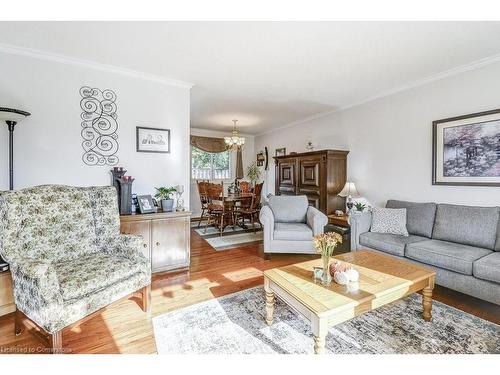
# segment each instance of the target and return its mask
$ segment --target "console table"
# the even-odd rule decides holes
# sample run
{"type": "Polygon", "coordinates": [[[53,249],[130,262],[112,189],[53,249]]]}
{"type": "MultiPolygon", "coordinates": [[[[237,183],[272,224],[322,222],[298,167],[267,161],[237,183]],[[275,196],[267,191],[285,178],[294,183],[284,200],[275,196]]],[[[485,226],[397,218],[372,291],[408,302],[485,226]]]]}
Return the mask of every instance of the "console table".
{"type": "Polygon", "coordinates": [[[161,272],[188,268],[190,263],[190,220],[191,212],[162,212],[147,214],[140,214],[124,215],[120,216],[121,222],[121,232],[124,234],[133,234],[143,236],[143,254],[149,259],[151,259],[152,268],[152,272],[161,272]]]}

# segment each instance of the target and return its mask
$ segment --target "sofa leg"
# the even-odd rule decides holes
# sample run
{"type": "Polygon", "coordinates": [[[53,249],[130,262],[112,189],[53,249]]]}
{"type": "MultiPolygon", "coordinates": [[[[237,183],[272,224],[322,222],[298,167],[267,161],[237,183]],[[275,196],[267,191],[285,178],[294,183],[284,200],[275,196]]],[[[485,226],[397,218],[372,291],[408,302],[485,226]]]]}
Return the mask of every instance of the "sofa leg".
{"type": "Polygon", "coordinates": [[[61,330],[49,335],[49,342],[52,355],[53,354],[62,354],[62,330],[61,330]]]}
{"type": "Polygon", "coordinates": [[[271,258],[271,254],[269,253],[264,253],[264,259],[266,260],[270,260],[271,258]]]}
{"type": "Polygon", "coordinates": [[[15,335],[18,336],[23,333],[24,327],[22,320],[22,317],[20,312],[16,308],[15,315],[15,335]]]}
{"type": "Polygon", "coordinates": [[[142,294],[142,303],[141,307],[144,312],[150,312],[151,310],[151,286],[149,285],[145,287],[143,287],[141,292],[142,294]]]}

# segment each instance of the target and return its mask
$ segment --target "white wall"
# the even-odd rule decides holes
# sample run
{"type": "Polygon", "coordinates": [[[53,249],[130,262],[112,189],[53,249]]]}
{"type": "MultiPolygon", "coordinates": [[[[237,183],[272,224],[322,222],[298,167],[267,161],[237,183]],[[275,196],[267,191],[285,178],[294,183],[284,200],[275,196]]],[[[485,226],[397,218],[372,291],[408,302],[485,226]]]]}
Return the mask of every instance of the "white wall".
{"type": "MultiPolygon", "coordinates": [[[[136,178],[132,190],[139,194],[154,194],[154,186],[182,184],[188,188],[190,181],[189,123],[190,103],[189,88],[172,85],[82,66],[4,53],[0,53],[0,106],[18,108],[29,111],[32,115],[15,127],[15,189],[40,184],[52,183],[82,186],[110,184],[110,166],[87,166],[82,161],[81,114],[79,88],[85,85],[102,89],[112,89],[117,95],[118,134],[119,148],[119,166],[125,167],[130,175],[136,178]],[[171,154],[136,153],[135,135],[136,125],[171,129],[171,154]]],[[[8,188],[8,132],[5,124],[0,126],[0,190],[8,188]]],[[[186,189],[185,201],[189,203],[189,189],[186,189]]]]}
{"type": "MultiPolygon", "coordinates": [[[[254,137],[243,133],[242,132],[241,136],[245,137],[245,144],[242,150],[242,155],[243,169],[246,177],[246,170],[249,165],[256,160],[256,155],[254,151],[254,137]]],[[[201,204],[199,198],[199,194],[197,189],[196,180],[191,180],[191,197],[190,206],[193,213],[193,217],[199,217],[201,213],[201,204]]],[[[215,131],[195,128],[191,128],[191,134],[201,136],[219,138],[230,135],[230,131],[226,132],[215,131]]],[[[232,151],[231,165],[232,167],[232,174],[231,179],[225,180],[224,183],[226,189],[235,179],[236,152],[232,151]]]]}
{"type": "MultiPolygon", "coordinates": [[[[331,115],[259,136],[255,140],[255,147],[257,151],[268,145],[270,155],[274,155],[275,149],[281,147],[287,147],[287,154],[291,151],[303,152],[307,141],[312,140],[317,149],[344,149],[350,151],[348,159],[348,178],[355,182],[361,194],[375,205],[384,205],[386,200],[391,198],[418,201],[431,201],[471,205],[500,205],[500,187],[472,187],[432,186],[431,179],[432,121],[445,118],[500,108],[500,62],[472,71],[466,72],[338,112],[331,115]]],[[[274,166],[271,162],[266,181],[265,192],[274,192],[274,166]]]]}

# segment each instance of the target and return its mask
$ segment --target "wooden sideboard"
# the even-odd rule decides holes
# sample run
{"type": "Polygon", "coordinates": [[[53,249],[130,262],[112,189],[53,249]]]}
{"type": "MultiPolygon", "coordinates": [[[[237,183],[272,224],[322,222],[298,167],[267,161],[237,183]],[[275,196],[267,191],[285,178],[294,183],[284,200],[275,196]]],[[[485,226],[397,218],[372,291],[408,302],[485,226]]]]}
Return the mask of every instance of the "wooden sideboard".
{"type": "MultiPolygon", "coordinates": [[[[153,272],[160,272],[178,269],[188,268],[190,261],[190,212],[178,212],[164,213],[142,214],[121,216],[121,232],[124,234],[132,234],[141,235],[144,240],[142,249],[145,256],[149,259],[151,259],[153,272]]],[[[13,312],[15,309],[12,284],[11,273],[9,271],[0,273],[0,316],[13,312]]]]}
{"type": "Polygon", "coordinates": [[[277,195],[306,195],[310,204],[328,215],[334,213],[335,210],[345,210],[345,199],[337,195],[342,189],[345,184],[347,176],[347,156],[350,151],[334,150],[322,150],[317,151],[274,157],[276,165],[275,178],[275,191],[277,195]]]}
{"type": "Polygon", "coordinates": [[[130,234],[141,235],[144,241],[142,249],[145,256],[152,261],[152,272],[162,272],[171,270],[188,268],[190,263],[190,212],[158,212],[160,213],[125,215],[121,215],[121,232],[124,234],[130,234]]]}

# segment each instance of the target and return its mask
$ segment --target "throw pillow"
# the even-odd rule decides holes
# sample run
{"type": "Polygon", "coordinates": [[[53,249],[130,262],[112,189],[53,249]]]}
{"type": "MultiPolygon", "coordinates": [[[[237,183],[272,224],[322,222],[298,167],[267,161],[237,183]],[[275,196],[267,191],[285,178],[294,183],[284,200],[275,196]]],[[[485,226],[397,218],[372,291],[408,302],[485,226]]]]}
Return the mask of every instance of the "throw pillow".
{"type": "Polygon", "coordinates": [[[372,232],[392,234],[405,236],[409,236],[406,226],[406,219],[407,215],[406,208],[399,209],[383,208],[373,208],[372,215],[372,223],[370,231],[372,232]]]}

